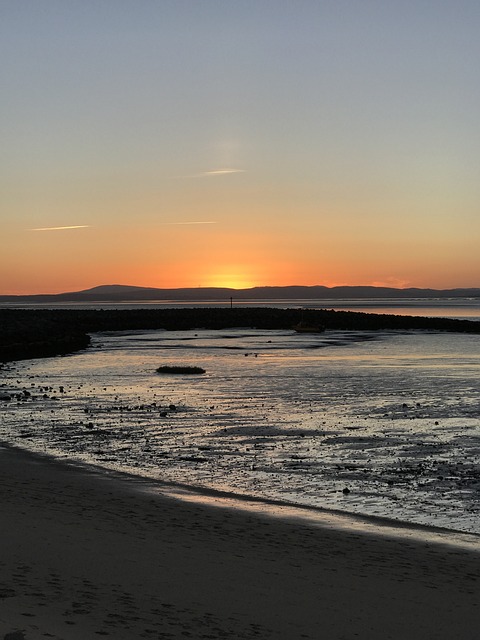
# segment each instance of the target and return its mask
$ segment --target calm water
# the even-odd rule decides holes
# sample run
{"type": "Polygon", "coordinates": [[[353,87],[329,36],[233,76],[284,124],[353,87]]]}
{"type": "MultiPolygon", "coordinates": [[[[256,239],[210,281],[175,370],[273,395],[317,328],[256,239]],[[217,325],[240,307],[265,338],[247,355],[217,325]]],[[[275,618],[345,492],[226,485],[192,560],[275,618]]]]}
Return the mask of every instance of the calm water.
{"type": "Polygon", "coordinates": [[[228,331],[136,332],[94,335],[91,350],[67,357],[15,363],[2,371],[1,393],[16,393],[21,397],[0,402],[0,438],[32,450],[46,451],[145,476],[250,495],[452,528],[480,533],[480,336],[462,334],[334,332],[317,335],[298,335],[290,331],[265,331],[237,329],[228,331]],[[199,365],[207,371],[201,376],[160,376],[155,369],[162,364],[199,365]]]}
{"type": "MultiPolygon", "coordinates": [[[[420,299],[384,299],[332,299],[312,300],[308,299],[286,300],[232,300],[233,305],[239,307],[311,308],[322,308],[386,314],[413,315],[428,317],[444,317],[480,320],[480,298],[420,299]]],[[[82,303],[32,304],[0,303],[0,308],[31,308],[104,309],[173,308],[196,307],[221,307],[230,306],[230,299],[225,300],[180,302],[176,301],[146,301],[140,302],[82,303]]]]}

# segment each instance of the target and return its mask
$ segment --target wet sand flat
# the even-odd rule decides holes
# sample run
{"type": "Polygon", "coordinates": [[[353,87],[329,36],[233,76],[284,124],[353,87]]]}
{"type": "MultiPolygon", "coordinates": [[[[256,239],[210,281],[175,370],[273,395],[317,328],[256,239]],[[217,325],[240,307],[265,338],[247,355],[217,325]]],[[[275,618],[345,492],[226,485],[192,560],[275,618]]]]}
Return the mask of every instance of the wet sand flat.
{"type": "Polygon", "coordinates": [[[146,477],[321,508],[346,510],[437,527],[447,527],[468,532],[480,532],[480,495],[478,485],[480,422],[478,415],[478,369],[480,365],[480,341],[473,335],[330,331],[317,336],[243,328],[225,331],[147,331],[93,335],[91,350],[73,356],[17,362],[4,368],[0,391],[0,441],[33,451],[53,453],[146,477]],[[206,367],[206,375],[161,376],[157,372],[160,363],[206,367]]]}
{"type": "Polygon", "coordinates": [[[52,639],[87,640],[103,636],[123,640],[142,638],[233,638],[354,640],[396,639],[475,640],[480,624],[480,552],[419,541],[324,527],[183,501],[146,490],[146,483],[118,475],[103,473],[6,448],[0,449],[0,638],[19,630],[26,640],[52,639]]]}

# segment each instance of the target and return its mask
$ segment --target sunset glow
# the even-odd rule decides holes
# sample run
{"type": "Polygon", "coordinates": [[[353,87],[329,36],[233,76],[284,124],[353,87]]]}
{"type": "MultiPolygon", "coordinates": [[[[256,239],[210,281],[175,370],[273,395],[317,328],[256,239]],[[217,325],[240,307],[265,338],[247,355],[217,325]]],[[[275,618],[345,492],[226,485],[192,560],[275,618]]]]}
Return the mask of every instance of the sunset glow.
{"type": "Polygon", "coordinates": [[[0,293],[57,293],[112,283],[169,288],[205,286],[244,288],[255,286],[337,284],[444,288],[480,286],[480,233],[478,163],[480,148],[477,127],[479,103],[480,8],[467,0],[435,7],[411,1],[396,5],[373,2],[303,3],[297,12],[293,4],[244,3],[218,3],[213,0],[158,3],[105,1],[101,3],[7,2],[0,24],[4,78],[0,118],[3,122],[0,293]]]}
{"type": "Polygon", "coordinates": [[[216,266],[217,270],[211,273],[211,275],[205,275],[202,280],[202,286],[209,287],[223,287],[235,289],[241,289],[254,287],[259,285],[252,276],[248,269],[242,268],[241,266],[229,268],[227,267],[224,268],[216,266]]]}

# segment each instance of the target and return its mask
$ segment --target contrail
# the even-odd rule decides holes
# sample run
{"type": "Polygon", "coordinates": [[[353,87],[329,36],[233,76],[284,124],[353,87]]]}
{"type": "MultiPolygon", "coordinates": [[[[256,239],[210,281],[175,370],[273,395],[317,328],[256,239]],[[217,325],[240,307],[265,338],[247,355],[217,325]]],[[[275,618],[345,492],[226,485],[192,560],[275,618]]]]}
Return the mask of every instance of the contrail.
{"type": "Polygon", "coordinates": [[[201,173],[199,176],[208,176],[223,175],[237,173],[242,173],[246,171],[242,169],[221,169],[219,170],[214,170],[201,173]]]}
{"type": "Polygon", "coordinates": [[[80,229],[84,228],[88,228],[92,225],[74,225],[70,226],[49,227],[45,228],[38,228],[28,229],[31,231],[48,231],[65,230],[80,229]]]}
{"type": "Polygon", "coordinates": [[[231,168],[229,169],[224,169],[214,170],[193,174],[173,176],[171,179],[198,178],[219,176],[238,173],[243,173],[246,171],[243,169],[235,169],[231,168]]]}

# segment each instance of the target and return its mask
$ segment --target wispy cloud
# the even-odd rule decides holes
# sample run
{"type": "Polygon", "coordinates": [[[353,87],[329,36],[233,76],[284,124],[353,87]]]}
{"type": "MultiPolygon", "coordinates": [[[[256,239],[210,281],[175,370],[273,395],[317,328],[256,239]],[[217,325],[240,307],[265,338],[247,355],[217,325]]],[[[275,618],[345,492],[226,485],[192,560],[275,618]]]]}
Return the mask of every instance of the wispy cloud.
{"type": "Polygon", "coordinates": [[[198,173],[199,177],[204,176],[208,177],[209,176],[215,176],[231,174],[238,173],[243,173],[246,171],[242,169],[235,169],[231,168],[229,169],[225,169],[213,170],[205,172],[199,174],[198,173]]]}
{"type": "Polygon", "coordinates": [[[92,225],[72,225],[70,226],[48,227],[40,228],[36,228],[28,229],[31,231],[53,231],[66,230],[81,229],[88,228],[92,225]]]}
{"type": "Polygon", "coordinates": [[[243,169],[227,168],[223,168],[225,169],[220,169],[207,171],[195,174],[190,174],[174,176],[173,175],[172,179],[197,178],[204,178],[221,176],[240,173],[244,173],[247,172],[243,169]]]}

